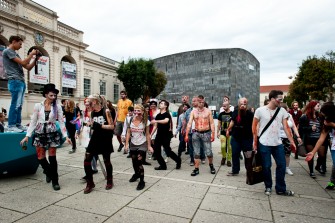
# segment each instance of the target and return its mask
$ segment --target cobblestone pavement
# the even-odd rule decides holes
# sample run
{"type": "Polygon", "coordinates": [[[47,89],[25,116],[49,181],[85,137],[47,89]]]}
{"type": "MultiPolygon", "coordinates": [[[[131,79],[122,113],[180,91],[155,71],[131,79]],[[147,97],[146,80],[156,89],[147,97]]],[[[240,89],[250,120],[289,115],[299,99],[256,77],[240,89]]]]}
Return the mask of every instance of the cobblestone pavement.
{"type": "MultiPolygon", "coordinates": [[[[328,171],[325,176],[317,175],[317,179],[310,179],[307,170],[307,165],[301,157],[299,160],[291,159],[291,168],[294,174],[293,176],[286,175],[287,186],[297,194],[293,197],[285,197],[274,194],[270,196],[264,195],[264,184],[259,184],[251,186],[245,183],[246,177],[243,166],[239,175],[232,177],[226,176],[229,169],[227,166],[220,166],[220,143],[217,138],[213,144],[214,158],[214,165],[217,171],[215,175],[210,173],[208,162],[200,165],[200,175],[195,177],[189,176],[194,167],[189,166],[189,156],[182,154],[183,163],[180,170],[175,170],[175,163],[169,158],[167,171],[155,171],[153,167],[158,166],[157,161],[147,160],[153,165],[145,167],[145,175],[146,187],[141,191],[136,190],[137,183],[129,183],[128,181],[133,173],[131,161],[121,152],[113,152],[112,157],[112,162],[114,169],[114,188],[108,191],[104,189],[105,181],[99,167],[99,173],[94,175],[95,189],[89,194],[82,194],[85,184],[81,179],[84,175],[83,165],[84,149],[80,146],[75,154],[68,154],[71,148],[69,146],[65,146],[57,151],[57,157],[59,165],[60,182],[61,190],[55,192],[51,186],[45,182],[45,177],[40,167],[36,174],[0,179],[0,222],[46,222],[50,223],[71,222],[146,222],[244,222],[335,222],[335,191],[323,190],[330,177],[331,161],[328,156],[328,171]]],[[[177,152],[178,140],[173,138],[171,146],[177,152]]],[[[114,139],[114,148],[118,148],[118,140],[114,139]]]]}

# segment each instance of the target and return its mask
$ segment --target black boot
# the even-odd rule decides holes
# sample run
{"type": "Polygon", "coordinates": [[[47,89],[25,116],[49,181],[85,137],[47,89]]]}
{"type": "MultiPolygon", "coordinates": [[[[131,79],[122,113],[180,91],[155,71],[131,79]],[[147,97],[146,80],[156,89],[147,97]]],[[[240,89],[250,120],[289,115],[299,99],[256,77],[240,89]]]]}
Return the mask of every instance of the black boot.
{"type": "Polygon", "coordinates": [[[46,176],[46,182],[49,183],[51,182],[51,178],[50,165],[46,158],[42,158],[44,159],[39,160],[39,162],[43,169],[43,172],[46,176]]]}
{"type": "Polygon", "coordinates": [[[56,190],[60,190],[60,187],[58,181],[57,163],[56,157],[57,156],[49,156],[50,166],[51,177],[53,189],[56,190]]]}

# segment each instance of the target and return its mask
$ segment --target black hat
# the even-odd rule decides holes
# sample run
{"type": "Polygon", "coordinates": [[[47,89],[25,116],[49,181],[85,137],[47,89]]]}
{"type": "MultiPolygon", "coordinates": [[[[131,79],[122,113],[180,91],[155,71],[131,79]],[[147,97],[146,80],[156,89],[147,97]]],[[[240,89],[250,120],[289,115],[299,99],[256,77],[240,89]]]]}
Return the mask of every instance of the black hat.
{"type": "Polygon", "coordinates": [[[55,88],[55,85],[50,83],[45,85],[44,84],[44,88],[42,92],[43,97],[45,97],[45,93],[46,94],[50,92],[54,92],[52,93],[58,94],[59,92],[59,90],[55,88]]]}

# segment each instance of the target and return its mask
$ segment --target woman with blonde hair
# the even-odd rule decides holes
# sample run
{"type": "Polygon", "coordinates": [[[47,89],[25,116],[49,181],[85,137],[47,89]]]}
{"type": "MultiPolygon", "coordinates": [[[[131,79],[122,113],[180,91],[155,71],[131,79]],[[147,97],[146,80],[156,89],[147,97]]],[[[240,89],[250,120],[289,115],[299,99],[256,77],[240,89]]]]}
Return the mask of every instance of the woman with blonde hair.
{"type": "Polygon", "coordinates": [[[85,154],[84,167],[86,175],[87,186],[84,190],[85,195],[86,194],[91,192],[95,186],[93,179],[93,172],[91,166],[91,162],[94,156],[102,154],[107,173],[107,183],[105,187],[106,191],[112,189],[113,185],[113,167],[110,158],[111,153],[114,152],[112,141],[112,137],[113,133],[114,125],[109,109],[105,107],[104,99],[98,94],[93,94],[88,97],[91,109],[91,127],[93,131],[92,135],[90,140],[85,154]]]}
{"type": "Polygon", "coordinates": [[[130,155],[131,155],[134,172],[135,172],[129,181],[130,182],[135,182],[139,177],[140,181],[137,187],[137,190],[141,190],[145,187],[144,176],[143,159],[147,150],[153,153],[153,149],[151,146],[151,139],[149,131],[150,122],[148,119],[148,115],[144,107],[140,104],[136,104],[134,107],[134,115],[131,119],[127,127],[127,131],[125,147],[125,151],[129,151],[127,150],[130,149],[130,155]]]}
{"type": "Polygon", "coordinates": [[[72,100],[68,100],[68,101],[65,106],[65,110],[64,114],[66,122],[66,124],[65,124],[68,134],[69,138],[71,139],[72,145],[72,149],[73,150],[69,151],[69,154],[75,153],[76,151],[76,141],[75,137],[76,131],[76,123],[80,118],[80,111],[77,110],[75,106],[75,102],[72,100]]]}

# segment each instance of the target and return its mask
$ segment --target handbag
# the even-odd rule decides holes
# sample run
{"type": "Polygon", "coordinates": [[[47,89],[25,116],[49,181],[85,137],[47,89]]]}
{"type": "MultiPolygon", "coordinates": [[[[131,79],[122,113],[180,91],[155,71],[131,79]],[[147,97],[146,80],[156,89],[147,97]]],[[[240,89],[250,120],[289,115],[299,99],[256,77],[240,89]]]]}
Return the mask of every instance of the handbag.
{"type": "Polygon", "coordinates": [[[256,153],[253,151],[247,151],[249,152],[245,152],[245,164],[247,172],[246,174],[247,176],[246,180],[246,184],[251,185],[257,184],[263,182],[264,180],[262,165],[262,160],[261,155],[260,153],[256,153]],[[250,158],[250,154],[251,152],[251,156],[250,158]]]}
{"type": "Polygon", "coordinates": [[[305,146],[302,142],[302,144],[298,145],[297,151],[298,155],[302,157],[306,157],[307,151],[305,146]]]}
{"type": "MultiPolygon", "coordinates": [[[[259,152],[255,153],[255,151],[248,151],[244,153],[245,157],[245,166],[247,171],[246,178],[246,184],[251,185],[252,185],[263,182],[264,180],[262,165],[262,158],[260,153],[259,152]]],[[[276,117],[279,112],[280,108],[277,108],[276,112],[275,113],[271,119],[264,128],[258,138],[258,148],[259,146],[259,139],[268,128],[276,117]]]]}

